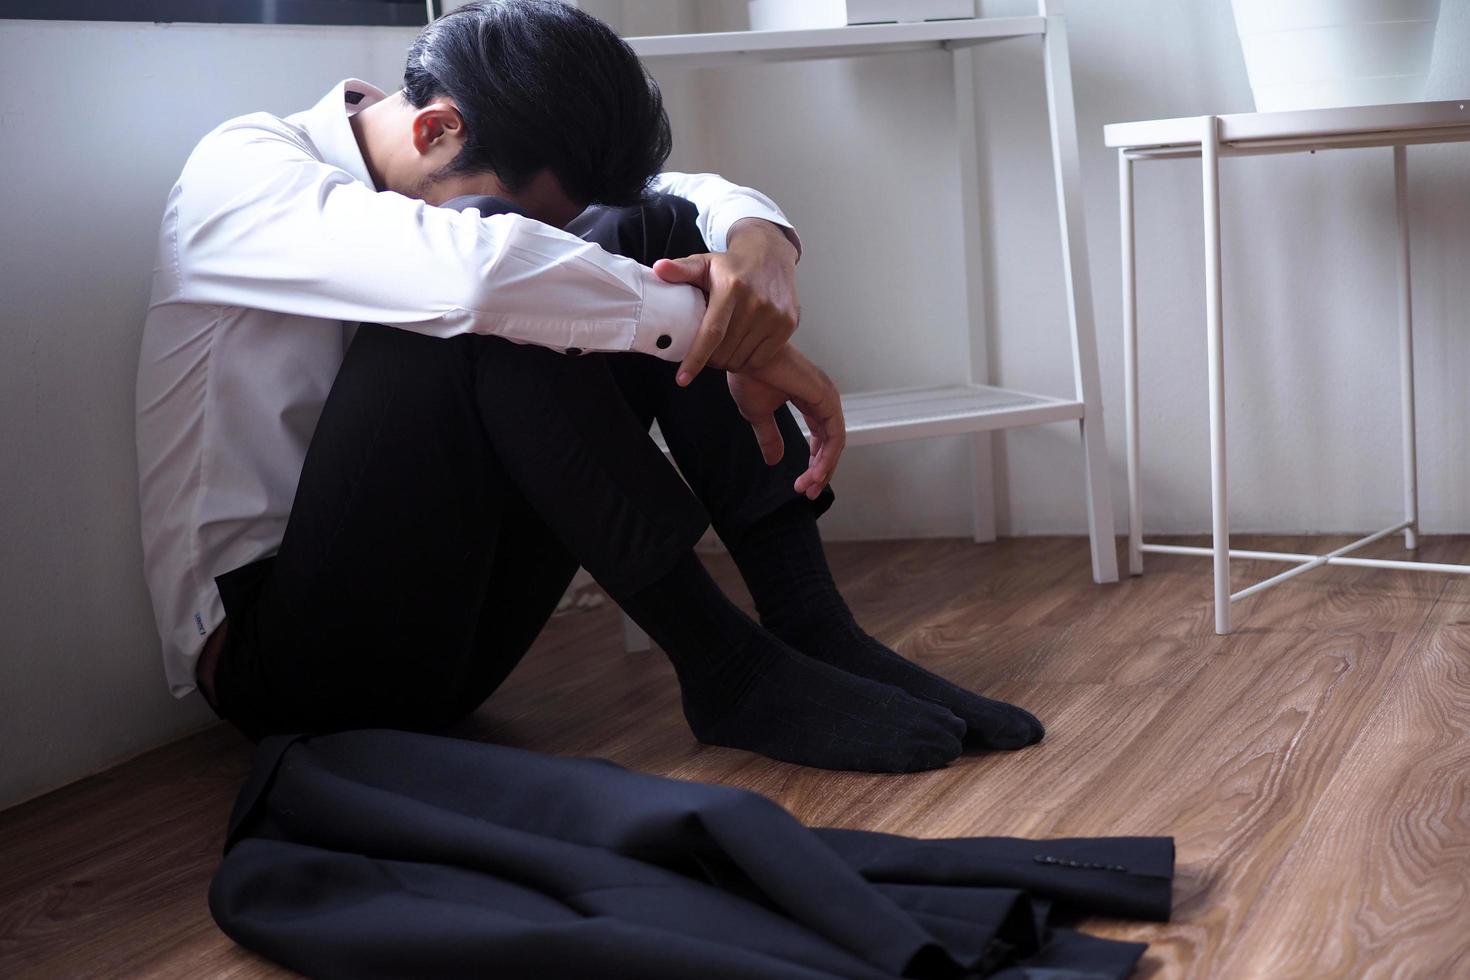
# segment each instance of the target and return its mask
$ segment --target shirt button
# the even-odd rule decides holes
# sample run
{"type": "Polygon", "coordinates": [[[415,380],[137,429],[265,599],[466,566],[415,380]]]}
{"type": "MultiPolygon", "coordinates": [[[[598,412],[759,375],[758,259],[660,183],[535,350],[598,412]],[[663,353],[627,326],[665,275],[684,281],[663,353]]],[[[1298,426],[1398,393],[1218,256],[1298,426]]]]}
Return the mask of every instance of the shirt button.
{"type": "Polygon", "coordinates": [[[655,343],[657,348],[661,350],[666,349],[671,346],[672,342],[671,336],[667,334],[662,334],[657,337],[655,343]]]}
{"type": "Polygon", "coordinates": [[[572,356],[577,356],[583,353],[582,349],[577,347],[570,347],[566,349],[566,354],[572,356]]]}

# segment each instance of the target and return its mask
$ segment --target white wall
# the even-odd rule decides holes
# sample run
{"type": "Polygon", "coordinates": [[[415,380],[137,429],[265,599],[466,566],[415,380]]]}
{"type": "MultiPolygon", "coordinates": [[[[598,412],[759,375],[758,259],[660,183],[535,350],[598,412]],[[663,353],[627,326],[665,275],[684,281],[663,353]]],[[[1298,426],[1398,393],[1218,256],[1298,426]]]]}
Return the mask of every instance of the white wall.
{"type": "Polygon", "coordinates": [[[213,720],[197,695],[178,703],[167,693],[141,567],[133,430],[134,375],[158,224],[167,192],[195,141],[225,118],[263,108],[283,114],[309,105],[338,79],[352,74],[392,86],[414,30],[386,29],[0,22],[0,423],[0,806],[28,797],[213,720]]]}
{"type": "MultiPolygon", "coordinates": [[[[193,142],[222,119],[257,108],[289,113],[349,74],[392,87],[412,30],[0,22],[0,562],[0,807],[207,723],[203,703],[168,698],[140,569],[132,427],[133,376],[158,218],[166,192],[193,142]]],[[[953,380],[964,375],[956,164],[947,58],[935,52],[664,75],[677,138],[674,167],[711,167],[772,192],[803,231],[804,344],[849,389],[953,380]]],[[[1388,523],[1398,500],[1394,374],[1391,194],[1387,151],[1342,152],[1225,162],[1233,511],[1238,527],[1284,530],[1357,529],[1388,523]]],[[[1105,121],[1250,109],[1248,87],[1225,0],[1072,0],[1070,18],[1115,483],[1122,490],[1115,170],[1099,134],[1105,121]]],[[[1029,41],[986,47],[980,83],[986,114],[987,239],[994,361],[1007,383],[1064,394],[1069,385],[1039,64],[1029,41]]],[[[1145,436],[1150,531],[1197,531],[1207,526],[1198,184],[1189,162],[1147,164],[1139,179],[1145,436]]],[[[1421,389],[1423,515],[1428,531],[1470,530],[1466,307],[1470,305],[1470,147],[1411,150],[1421,389]]],[[[968,532],[969,466],[957,439],[851,451],[827,531],[847,537],[968,532]]],[[[1083,530],[1074,436],[1054,427],[1010,434],[1001,453],[1005,530],[1015,533],[1083,530]]],[[[590,0],[583,5],[637,33],[740,27],[740,0],[590,0]]],[[[1446,0],[1430,96],[1470,95],[1470,5],[1446,0]]]]}

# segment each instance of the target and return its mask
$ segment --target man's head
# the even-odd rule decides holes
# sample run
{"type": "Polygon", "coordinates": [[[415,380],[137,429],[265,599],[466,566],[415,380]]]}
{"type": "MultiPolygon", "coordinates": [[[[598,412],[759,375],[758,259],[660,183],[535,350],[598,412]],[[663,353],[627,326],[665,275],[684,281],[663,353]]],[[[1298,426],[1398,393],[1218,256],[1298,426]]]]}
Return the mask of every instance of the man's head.
{"type": "Polygon", "coordinates": [[[496,194],[513,200],[539,219],[563,225],[589,204],[625,205],[636,201],[669,155],[671,136],[659,89],[630,49],[605,23],[558,0],[480,0],[452,12],[427,26],[409,49],[403,87],[386,127],[375,124],[379,166],[385,187],[438,203],[461,194],[496,194]],[[393,144],[382,147],[385,132],[393,144]]]}

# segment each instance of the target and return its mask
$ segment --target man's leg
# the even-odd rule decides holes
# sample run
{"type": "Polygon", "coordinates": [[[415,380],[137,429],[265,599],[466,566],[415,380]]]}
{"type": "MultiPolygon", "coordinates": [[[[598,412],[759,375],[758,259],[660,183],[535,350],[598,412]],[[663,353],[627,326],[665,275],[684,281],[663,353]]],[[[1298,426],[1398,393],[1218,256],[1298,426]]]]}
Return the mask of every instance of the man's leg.
{"type": "MultiPolygon", "coordinates": [[[[636,589],[609,583],[609,575],[590,569],[621,604],[667,651],[679,672],[686,713],[695,732],[705,741],[748,748],[773,756],[841,768],[919,768],[944,762],[949,755],[948,732],[963,733],[943,713],[917,718],[908,699],[896,700],[887,685],[862,684],[772,648],[771,638],[735,609],[713,583],[691,552],[655,587],[636,589]],[[852,740],[833,742],[814,722],[830,715],[852,740]],[[897,753],[875,753],[874,745],[890,743],[897,753]],[[795,690],[813,691],[805,699],[792,696],[795,690]]],[[[738,417],[720,371],[705,371],[688,390],[673,384],[675,366],[652,357],[603,355],[641,429],[657,416],[684,475],[714,518],[716,529],[727,537],[785,503],[798,500],[813,518],[831,503],[830,490],[808,503],[791,486],[806,466],[807,445],[787,408],[778,414],[789,452],[777,468],[763,464],[748,425],[738,417]]],[[[680,257],[705,250],[694,206],[681,198],[661,194],[642,207],[616,209],[592,208],[570,224],[567,230],[648,265],[663,257],[680,257]]],[[[506,458],[519,454],[503,441],[514,434],[491,434],[506,458]]],[[[494,389],[503,394],[521,379],[502,378],[494,389]]],[[[533,505],[549,496],[522,486],[533,505]]],[[[458,206],[476,206],[485,214],[494,204],[469,201],[458,206]]],[[[536,399],[529,390],[514,401],[536,399]]]]}
{"type": "Polygon", "coordinates": [[[578,563],[518,492],[509,496],[502,512],[497,543],[465,680],[457,692],[462,698],[453,713],[463,715],[474,711],[497,689],[520,662],[551,617],[575,574],[578,563]]]}
{"type": "MultiPolygon", "coordinates": [[[[974,748],[1014,749],[1037,742],[1045,731],[1039,722],[1025,710],[967,691],[901,657],[861,629],[832,581],[815,521],[833,502],[830,487],[812,502],[796,492],[792,485],[808,464],[808,446],[788,407],[776,413],[786,452],[777,466],[766,466],[751,431],[730,396],[723,371],[705,370],[685,389],[674,383],[675,365],[649,358],[622,358],[613,367],[626,391],[639,391],[653,411],[680,471],[710,514],[714,528],[731,551],[757,603],[763,626],[803,653],[857,675],[897,686],[910,694],[947,707],[967,723],[966,746],[974,748]]],[[[662,257],[676,258],[708,251],[696,224],[694,206],[678,198],[662,196],[653,208],[634,216],[614,211],[590,211],[573,223],[580,235],[610,248],[627,249],[647,265],[662,257]]]]}
{"type": "MultiPolygon", "coordinates": [[[[651,443],[608,369],[616,355],[568,356],[487,336],[438,340],[377,326],[363,326],[344,363],[316,430],[280,552],[247,607],[230,609],[230,639],[215,692],[232,718],[254,711],[257,731],[381,726],[426,727],[447,723],[483,692],[465,693],[468,680],[496,683],[508,668],[476,669],[492,595],[493,557],[513,500],[523,499],[558,542],[658,639],[676,665],[691,726],[702,739],[811,765],[882,771],[930,768],[955,756],[964,725],[948,711],[803,657],[742,616],[715,587],[690,549],[707,522],[701,507],[651,443]]],[[[543,618],[571,571],[571,562],[555,563],[537,615],[543,618]]],[[[509,617],[523,601],[519,593],[503,600],[509,617]]],[[[518,657],[521,640],[507,646],[518,657]]]]}
{"type": "Polygon", "coordinates": [[[816,522],[833,500],[829,487],[813,502],[795,491],[792,483],[808,464],[808,447],[788,409],[777,417],[787,444],[783,458],[775,468],[765,465],[749,426],[737,411],[720,372],[705,371],[686,389],[673,384],[671,368],[657,369],[668,395],[658,414],[659,425],[682,474],[711,515],[713,525],[734,558],[756,603],[762,625],[797,650],[854,674],[899,687],[911,695],[945,706],[967,723],[965,743],[969,748],[1015,749],[1037,742],[1045,732],[1039,721],[1023,709],[968,691],[926,670],[892,650],[862,630],[832,580],[816,522]]]}
{"type": "Polygon", "coordinates": [[[803,653],[857,675],[890,684],[924,700],[946,707],[966,723],[964,743],[967,748],[1014,750],[1036,743],[1044,736],[1044,726],[1023,708],[976,694],[918,666],[869,635],[859,625],[833,581],[810,508],[797,504],[783,506],[754,524],[728,546],[754,598],[762,625],[803,653]]]}
{"type": "Polygon", "coordinates": [[[228,634],[215,685],[221,711],[250,735],[366,727],[434,728],[451,722],[489,695],[490,686],[476,687],[488,654],[503,658],[502,678],[524,651],[487,644],[482,620],[493,616],[504,632],[530,642],[569,581],[578,563],[547,534],[539,561],[510,580],[496,574],[508,552],[526,552],[518,493],[484,439],[474,384],[475,338],[436,339],[376,325],[363,325],[347,355],[314,433],[281,547],[273,559],[220,578],[228,616],[228,634]]]}
{"type": "Polygon", "coordinates": [[[797,653],[743,614],[716,586],[691,548],[706,524],[699,504],[647,436],[646,427],[617,392],[609,363],[635,355],[602,354],[567,357],[544,348],[496,343],[485,345],[477,369],[482,423],[495,454],[530,507],[623,609],[659,643],[678,673],[685,716],[700,740],[812,766],[873,771],[903,771],[936,767],[957,755],[965,726],[953,714],[889,686],[855,676],[797,653]],[[655,533],[672,510],[693,509],[700,519],[671,524],[681,535],[655,533]],[[650,474],[673,485],[655,489],[650,474]],[[613,393],[589,397],[600,385],[613,393]]]}

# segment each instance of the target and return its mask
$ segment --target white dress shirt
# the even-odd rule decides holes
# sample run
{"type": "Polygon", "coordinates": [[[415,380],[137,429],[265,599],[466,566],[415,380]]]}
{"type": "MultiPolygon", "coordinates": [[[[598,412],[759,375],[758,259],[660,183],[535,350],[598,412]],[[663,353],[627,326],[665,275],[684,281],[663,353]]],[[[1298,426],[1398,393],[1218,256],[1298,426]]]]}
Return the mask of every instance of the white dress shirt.
{"type": "MultiPolygon", "coordinates": [[[[348,116],[385,97],[383,91],[351,78],[333,87],[313,108],[282,118],[261,112],[230,119],[200,140],[167,198],[140,356],[136,396],[141,515],[145,564],[171,692],[181,698],[195,688],[195,665],[206,638],[225,617],[213,577],[274,553],[280,545],[310,438],[357,321],[375,322],[438,337],[478,332],[563,350],[638,352],[678,362],[687,351],[706,307],[702,293],[692,286],[666,283],[636,262],[527,217],[445,209],[373,187],[348,116]]],[[[697,204],[700,230],[713,251],[724,251],[730,226],[744,217],[762,217],[795,232],[770,198],[712,175],[664,173],[652,189],[682,195],[697,204]]]]}

